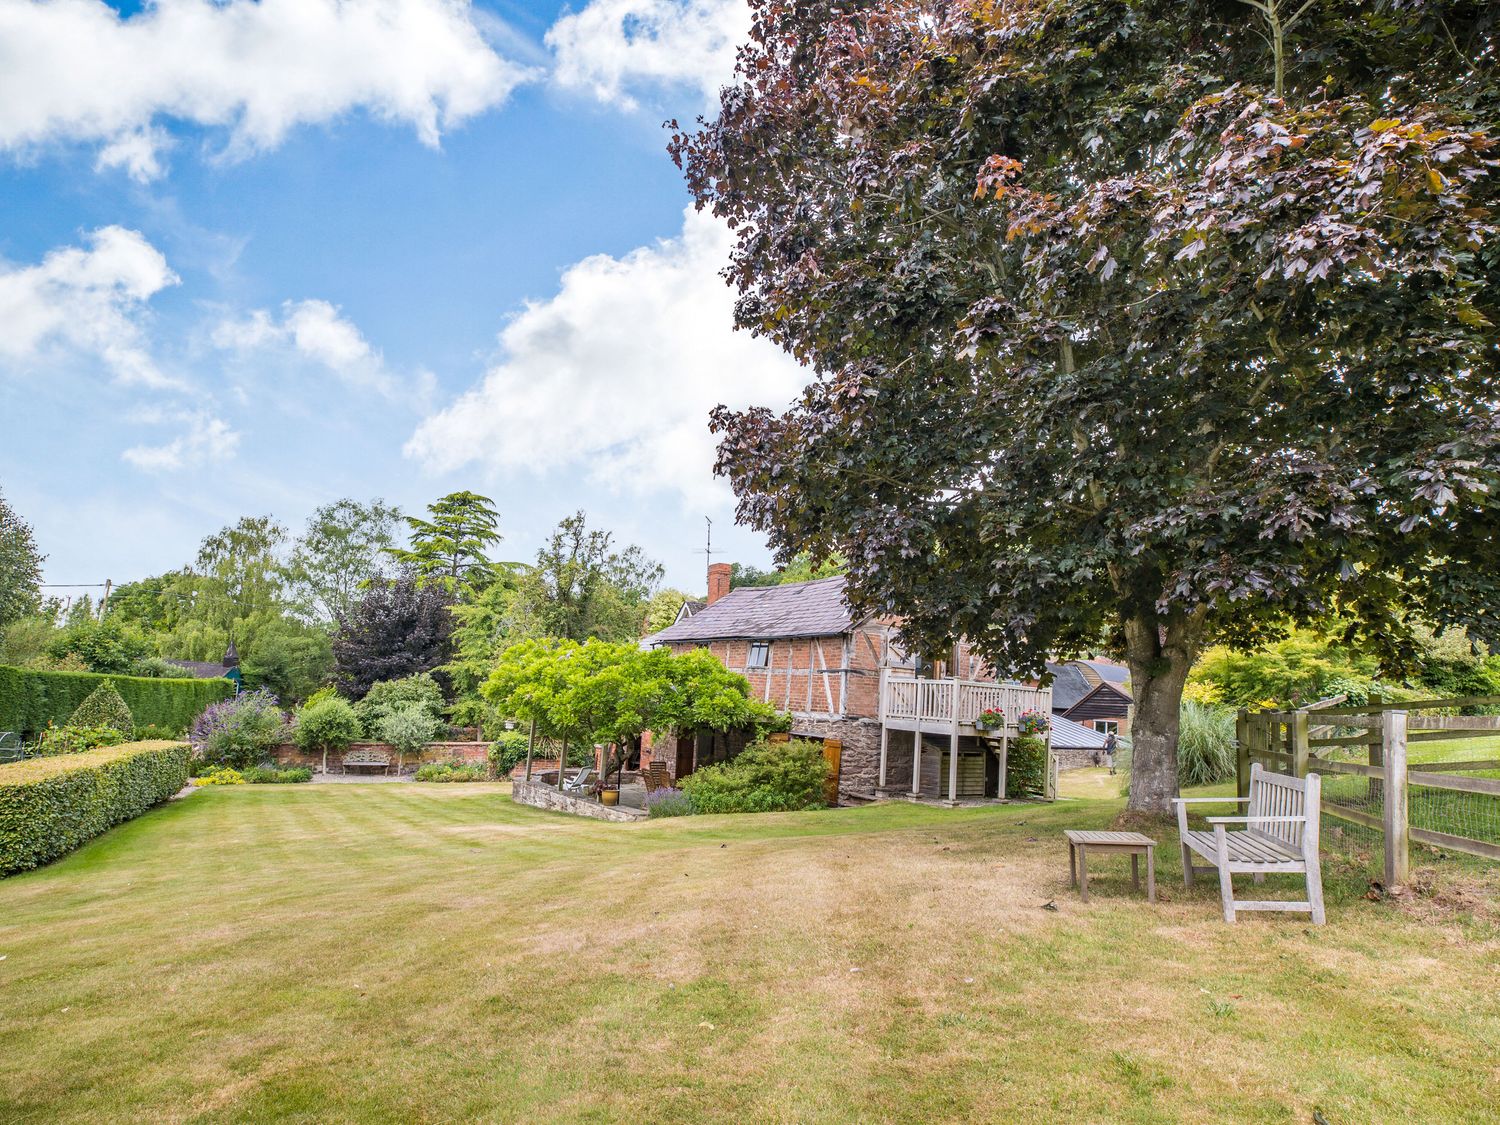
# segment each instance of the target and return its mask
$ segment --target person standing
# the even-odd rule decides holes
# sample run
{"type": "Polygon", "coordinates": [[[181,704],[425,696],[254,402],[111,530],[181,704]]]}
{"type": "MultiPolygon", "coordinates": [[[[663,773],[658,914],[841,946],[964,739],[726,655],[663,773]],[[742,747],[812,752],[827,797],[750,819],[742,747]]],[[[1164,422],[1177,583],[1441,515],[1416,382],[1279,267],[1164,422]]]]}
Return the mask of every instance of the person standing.
{"type": "Polygon", "coordinates": [[[1117,736],[1113,730],[1107,733],[1103,751],[1104,764],[1108,767],[1110,776],[1116,775],[1115,754],[1117,743],[1117,736]]]}

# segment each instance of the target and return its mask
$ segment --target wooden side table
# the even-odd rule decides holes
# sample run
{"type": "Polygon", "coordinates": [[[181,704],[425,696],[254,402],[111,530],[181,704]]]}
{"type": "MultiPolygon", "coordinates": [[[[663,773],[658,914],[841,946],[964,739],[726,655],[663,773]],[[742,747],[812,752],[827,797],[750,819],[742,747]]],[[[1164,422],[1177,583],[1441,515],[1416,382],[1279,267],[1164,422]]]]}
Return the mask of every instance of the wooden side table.
{"type": "Polygon", "coordinates": [[[1129,854],[1131,858],[1133,887],[1140,890],[1139,856],[1144,853],[1147,864],[1147,896],[1149,902],[1156,902],[1154,867],[1154,855],[1155,841],[1140,833],[1128,832],[1066,830],[1065,835],[1069,841],[1070,887],[1079,886],[1082,902],[1089,902],[1086,853],[1090,850],[1108,854],[1129,854]]]}

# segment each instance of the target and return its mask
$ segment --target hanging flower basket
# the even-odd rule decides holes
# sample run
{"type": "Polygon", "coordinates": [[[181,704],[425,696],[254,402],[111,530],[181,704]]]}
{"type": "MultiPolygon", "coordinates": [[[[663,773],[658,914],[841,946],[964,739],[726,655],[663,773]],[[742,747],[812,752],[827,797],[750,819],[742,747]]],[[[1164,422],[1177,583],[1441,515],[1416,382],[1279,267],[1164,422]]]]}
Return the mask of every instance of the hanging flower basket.
{"type": "Polygon", "coordinates": [[[986,731],[1003,730],[1006,724],[1006,718],[1003,710],[999,708],[990,708],[979,714],[975,720],[975,725],[979,730],[986,731]]]}

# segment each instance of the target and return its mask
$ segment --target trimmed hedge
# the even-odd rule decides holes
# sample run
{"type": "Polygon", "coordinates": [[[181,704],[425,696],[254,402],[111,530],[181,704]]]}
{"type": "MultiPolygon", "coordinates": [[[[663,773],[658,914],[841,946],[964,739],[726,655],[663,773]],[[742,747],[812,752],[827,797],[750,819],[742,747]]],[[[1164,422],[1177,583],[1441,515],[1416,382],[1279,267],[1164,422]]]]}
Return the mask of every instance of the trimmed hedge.
{"type": "Polygon", "coordinates": [[[75,672],[46,671],[0,666],[0,730],[21,731],[29,737],[46,728],[49,722],[63,727],[81,703],[105,680],[111,680],[129,708],[136,727],[154,726],[173,732],[183,732],[206,706],[233,695],[235,686],[229,679],[163,679],[75,672]]]}
{"type": "Polygon", "coordinates": [[[0,876],[43,865],[174,795],[187,783],[190,748],[184,743],[159,741],[124,744],[90,751],[0,765],[0,876]]]}

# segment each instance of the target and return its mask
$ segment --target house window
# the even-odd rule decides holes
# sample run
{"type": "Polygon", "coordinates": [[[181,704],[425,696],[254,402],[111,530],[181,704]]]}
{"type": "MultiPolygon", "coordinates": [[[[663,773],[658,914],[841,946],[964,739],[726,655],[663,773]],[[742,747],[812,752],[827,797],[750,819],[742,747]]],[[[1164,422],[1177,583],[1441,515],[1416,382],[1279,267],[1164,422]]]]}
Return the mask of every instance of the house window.
{"type": "Polygon", "coordinates": [[[747,668],[752,669],[768,668],[770,664],[770,642],[753,642],[749,647],[747,661],[747,668]]]}
{"type": "Polygon", "coordinates": [[[1118,733],[1119,726],[1119,722],[1115,720],[1105,720],[1100,719],[1092,721],[1092,726],[1097,732],[1106,734],[1113,733],[1118,733]]]}

